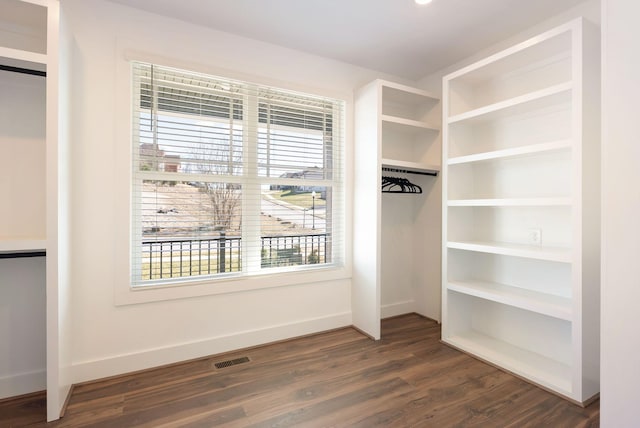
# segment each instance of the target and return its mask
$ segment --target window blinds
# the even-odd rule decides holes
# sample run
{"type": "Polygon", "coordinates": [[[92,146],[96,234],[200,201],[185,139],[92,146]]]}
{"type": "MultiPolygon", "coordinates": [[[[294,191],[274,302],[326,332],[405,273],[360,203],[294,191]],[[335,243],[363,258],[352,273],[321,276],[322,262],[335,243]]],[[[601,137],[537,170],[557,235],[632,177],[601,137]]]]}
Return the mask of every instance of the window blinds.
{"type": "Polygon", "coordinates": [[[144,63],[133,63],[132,214],[132,281],[135,286],[197,279],[208,276],[242,275],[341,264],[343,259],[344,195],[343,182],[344,102],[340,101],[144,63]]]}

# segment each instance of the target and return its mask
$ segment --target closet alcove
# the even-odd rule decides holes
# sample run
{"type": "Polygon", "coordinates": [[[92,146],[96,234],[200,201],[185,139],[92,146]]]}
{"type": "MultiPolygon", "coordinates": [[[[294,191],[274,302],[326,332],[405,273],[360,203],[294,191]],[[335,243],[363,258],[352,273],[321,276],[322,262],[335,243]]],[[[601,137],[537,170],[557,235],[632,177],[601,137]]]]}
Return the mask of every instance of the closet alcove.
{"type": "Polygon", "coordinates": [[[0,47],[0,137],[0,199],[0,342],[3,350],[0,354],[0,399],[46,389],[46,280],[45,255],[46,223],[46,83],[44,58],[46,53],[46,9],[37,5],[19,1],[4,1],[1,7],[0,32],[2,43],[0,47]]]}
{"type": "Polygon", "coordinates": [[[355,326],[375,339],[380,339],[380,319],[414,312],[430,318],[439,319],[439,294],[440,196],[437,184],[441,152],[439,135],[438,98],[423,90],[383,80],[375,80],[356,92],[355,131],[354,227],[354,247],[353,314],[355,326]]]}

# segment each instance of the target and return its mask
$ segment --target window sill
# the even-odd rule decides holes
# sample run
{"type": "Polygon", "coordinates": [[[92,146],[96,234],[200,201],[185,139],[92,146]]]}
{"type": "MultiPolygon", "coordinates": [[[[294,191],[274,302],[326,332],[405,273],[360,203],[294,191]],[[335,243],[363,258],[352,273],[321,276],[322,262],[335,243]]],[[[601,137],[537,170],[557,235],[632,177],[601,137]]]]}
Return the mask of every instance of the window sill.
{"type": "Polygon", "coordinates": [[[347,279],[351,276],[343,265],[339,267],[324,267],[292,272],[283,272],[213,279],[183,281],[145,286],[132,286],[128,284],[122,287],[116,288],[115,299],[116,306],[130,305],[196,297],[243,292],[286,286],[293,286],[314,283],[347,279]]]}

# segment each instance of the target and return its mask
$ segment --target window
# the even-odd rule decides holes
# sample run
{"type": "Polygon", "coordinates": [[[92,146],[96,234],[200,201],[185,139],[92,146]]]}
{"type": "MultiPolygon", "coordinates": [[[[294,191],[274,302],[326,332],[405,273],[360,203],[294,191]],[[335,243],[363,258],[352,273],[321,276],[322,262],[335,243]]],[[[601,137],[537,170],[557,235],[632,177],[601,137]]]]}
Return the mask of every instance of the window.
{"type": "Polygon", "coordinates": [[[133,87],[132,282],[134,286],[157,285],[171,282],[306,269],[321,266],[334,266],[343,264],[343,140],[344,102],[336,100],[143,63],[133,63],[133,87]]]}

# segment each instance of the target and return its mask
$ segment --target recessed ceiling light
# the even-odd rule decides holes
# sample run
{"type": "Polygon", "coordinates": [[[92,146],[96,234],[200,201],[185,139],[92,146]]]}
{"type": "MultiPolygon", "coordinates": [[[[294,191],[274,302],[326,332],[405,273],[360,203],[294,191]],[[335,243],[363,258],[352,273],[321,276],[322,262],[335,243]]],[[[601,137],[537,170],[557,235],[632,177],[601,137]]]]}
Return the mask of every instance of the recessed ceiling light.
{"type": "Polygon", "coordinates": [[[433,0],[415,0],[415,3],[419,5],[425,5],[431,2],[433,0]]]}

